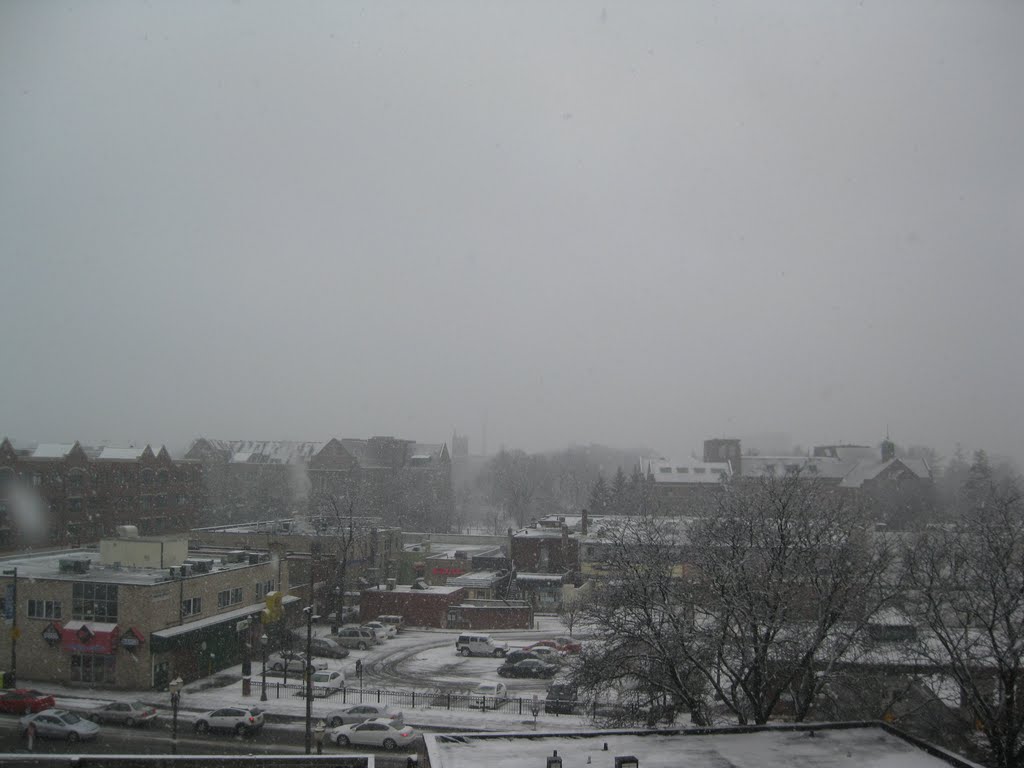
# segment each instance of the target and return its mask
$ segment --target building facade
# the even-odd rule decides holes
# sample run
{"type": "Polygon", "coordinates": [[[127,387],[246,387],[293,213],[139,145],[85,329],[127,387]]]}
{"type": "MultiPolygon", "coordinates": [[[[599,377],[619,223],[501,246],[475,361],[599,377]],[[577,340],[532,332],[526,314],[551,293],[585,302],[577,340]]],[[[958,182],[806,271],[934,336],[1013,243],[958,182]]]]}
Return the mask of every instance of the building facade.
{"type": "Polygon", "coordinates": [[[9,623],[19,631],[5,632],[0,640],[0,659],[11,659],[11,643],[16,643],[17,678],[72,686],[125,689],[165,688],[168,681],[179,675],[187,682],[241,662],[266,627],[261,625],[268,595],[279,594],[284,607],[275,621],[289,623],[297,598],[288,597],[288,572],[266,552],[227,553],[210,550],[189,550],[186,536],[143,537],[129,532],[125,537],[102,541],[100,549],[79,549],[0,559],[0,589],[9,623]]]}
{"type": "Polygon", "coordinates": [[[41,444],[29,449],[16,449],[8,438],[0,440],[0,551],[15,551],[28,546],[81,546],[111,535],[118,525],[135,524],[145,534],[162,534],[186,531],[194,525],[198,510],[203,504],[202,466],[197,462],[172,459],[165,448],[87,448],[77,442],[68,444],[41,444]]]}
{"type": "Polygon", "coordinates": [[[195,440],[185,457],[198,462],[205,468],[207,506],[204,510],[204,525],[286,516],[294,512],[346,516],[350,512],[359,517],[381,517],[387,524],[414,530],[447,530],[454,510],[450,457],[446,444],[427,444],[391,437],[374,437],[367,439],[334,439],[324,442],[195,440]]]}

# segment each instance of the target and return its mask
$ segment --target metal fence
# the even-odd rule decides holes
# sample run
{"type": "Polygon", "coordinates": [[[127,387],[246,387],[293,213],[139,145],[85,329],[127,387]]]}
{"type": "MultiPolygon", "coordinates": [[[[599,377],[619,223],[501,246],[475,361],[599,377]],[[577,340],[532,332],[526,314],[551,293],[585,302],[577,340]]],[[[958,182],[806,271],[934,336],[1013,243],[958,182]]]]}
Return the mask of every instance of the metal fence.
{"type": "MultiPolygon", "coordinates": [[[[544,711],[545,698],[505,697],[485,696],[468,692],[448,690],[440,688],[429,691],[413,691],[346,687],[326,689],[314,687],[314,698],[329,696],[332,705],[366,703],[384,704],[400,709],[429,708],[462,711],[493,711],[518,717],[534,715],[534,707],[540,713],[544,711]]],[[[268,699],[278,699],[290,696],[300,697],[305,695],[305,688],[301,683],[285,684],[279,681],[268,681],[266,685],[268,699]]],[[[262,682],[256,679],[251,683],[256,694],[262,694],[262,682]]]]}

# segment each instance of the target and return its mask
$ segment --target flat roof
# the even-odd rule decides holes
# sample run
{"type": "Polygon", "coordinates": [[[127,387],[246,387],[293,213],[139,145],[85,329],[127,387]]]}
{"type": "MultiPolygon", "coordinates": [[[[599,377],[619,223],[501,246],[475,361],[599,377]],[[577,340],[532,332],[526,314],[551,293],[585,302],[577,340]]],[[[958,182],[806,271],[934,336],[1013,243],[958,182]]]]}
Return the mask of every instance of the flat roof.
{"type": "Polygon", "coordinates": [[[615,756],[636,756],[642,768],[716,768],[723,765],[732,768],[852,768],[868,765],[878,768],[946,768],[950,765],[969,766],[978,765],[937,748],[924,749],[883,724],[859,723],[663,731],[622,730],[556,734],[519,733],[501,734],[424,734],[430,765],[434,768],[472,768],[483,765],[493,768],[517,768],[543,765],[556,749],[564,768],[613,768],[615,756]]]}
{"type": "MultiPolygon", "coordinates": [[[[154,585],[172,581],[169,570],[173,566],[157,567],[146,567],[116,566],[102,563],[100,553],[97,549],[81,548],[34,555],[22,555],[0,558],[0,565],[3,569],[17,567],[19,578],[56,580],[65,581],[141,585],[154,585]],[[61,560],[89,560],[91,565],[85,573],[73,572],[62,572],[59,565],[61,560]]],[[[219,559],[223,552],[212,552],[202,549],[189,549],[187,555],[189,559],[215,559],[213,569],[208,573],[194,573],[185,579],[200,578],[224,571],[252,567],[248,562],[222,563],[219,559]]]]}
{"type": "Polygon", "coordinates": [[[425,595],[438,594],[450,594],[458,591],[464,589],[464,587],[458,586],[438,586],[432,585],[427,589],[415,589],[410,585],[396,585],[393,589],[389,590],[386,585],[378,585],[367,588],[363,591],[395,592],[419,594],[425,595]]]}

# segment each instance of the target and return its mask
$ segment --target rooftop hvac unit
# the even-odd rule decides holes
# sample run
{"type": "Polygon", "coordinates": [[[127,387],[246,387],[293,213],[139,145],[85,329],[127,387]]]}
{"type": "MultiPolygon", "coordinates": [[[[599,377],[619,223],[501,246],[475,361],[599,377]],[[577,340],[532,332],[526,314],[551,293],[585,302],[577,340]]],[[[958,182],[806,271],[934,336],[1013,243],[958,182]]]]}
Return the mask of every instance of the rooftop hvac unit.
{"type": "Polygon", "coordinates": [[[421,590],[425,590],[429,589],[429,586],[424,579],[418,578],[414,580],[411,586],[412,589],[421,590]]]}
{"type": "Polygon", "coordinates": [[[208,573],[212,571],[214,562],[212,559],[188,559],[185,564],[191,567],[193,572],[198,574],[203,573],[208,573]]]}
{"type": "Polygon", "coordinates": [[[138,527],[134,525],[119,525],[115,527],[116,535],[121,538],[131,538],[138,537],[138,527]]]}
{"type": "Polygon", "coordinates": [[[227,553],[226,558],[226,562],[233,563],[245,562],[247,558],[247,553],[243,550],[235,550],[227,553]]]}
{"type": "Polygon", "coordinates": [[[260,553],[256,552],[247,552],[248,564],[253,565],[258,564],[261,560],[260,553]]]}
{"type": "Polygon", "coordinates": [[[88,572],[90,564],[90,560],[86,560],[74,558],[63,558],[58,561],[59,572],[64,573],[84,573],[88,572]]]}
{"type": "Polygon", "coordinates": [[[397,578],[387,578],[387,591],[394,591],[396,587],[397,582],[397,578]]]}

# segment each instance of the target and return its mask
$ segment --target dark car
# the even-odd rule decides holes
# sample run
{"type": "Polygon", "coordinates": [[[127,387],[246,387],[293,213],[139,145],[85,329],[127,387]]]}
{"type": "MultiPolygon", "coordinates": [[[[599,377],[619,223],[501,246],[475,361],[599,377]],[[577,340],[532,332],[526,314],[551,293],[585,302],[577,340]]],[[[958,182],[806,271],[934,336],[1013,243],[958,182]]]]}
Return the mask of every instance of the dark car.
{"type": "Polygon", "coordinates": [[[523,649],[512,651],[507,654],[505,664],[514,664],[529,659],[540,660],[540,657],[529,650],[523,649]]]}
{"type": "Polygon", "coordinates": [[[536,678],[549,678],[554,677],[559,670],[557,665],[551,664],[535,659],[527,659],[514,664],[506,664],[498,669],[498,674],[503,677],[536,678]]]}
{"type": "Polygon", "coordinates": [[[36,690],[28,689],[17,689],[3,693],[0,697],[0,712],[22,715],[34,713],[55,707],[55,701],[53,696],[36,690]]]}

